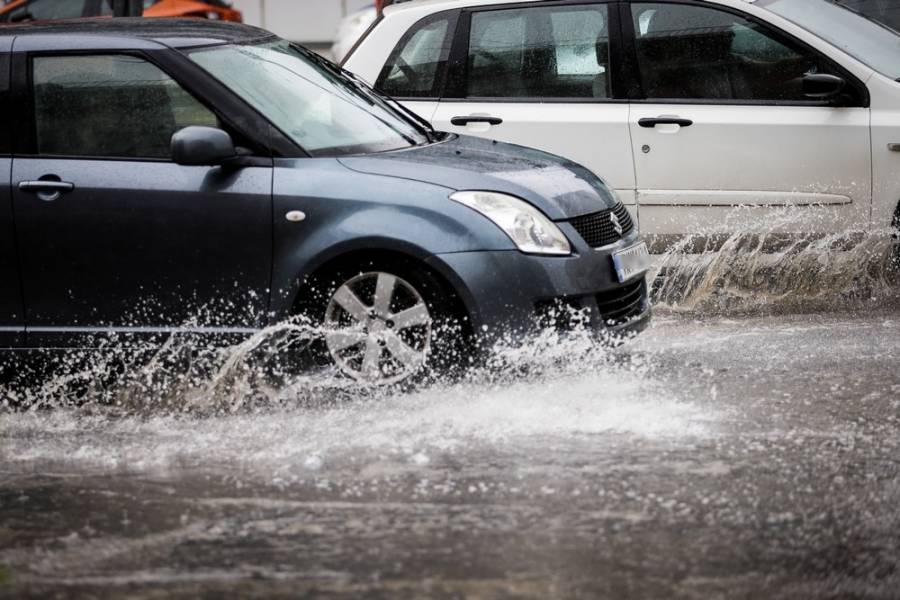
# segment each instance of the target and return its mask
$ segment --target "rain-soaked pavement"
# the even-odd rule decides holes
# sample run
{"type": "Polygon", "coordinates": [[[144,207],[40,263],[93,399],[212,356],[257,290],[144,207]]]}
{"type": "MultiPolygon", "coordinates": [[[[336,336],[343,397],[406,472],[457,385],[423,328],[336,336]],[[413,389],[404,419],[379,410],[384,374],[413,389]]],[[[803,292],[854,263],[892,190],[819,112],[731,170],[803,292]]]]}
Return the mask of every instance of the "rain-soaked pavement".
{"type": "Polygon", "coordinates": [[[663,314],[643,336],[605,358],[578,355],[579,347],[515,357],[529,365],[518,376],[479,380],[318,406],[257,408],[224,415],[115,414],[99,409],[60,409],[0,415],[3,433],[0,490],[0,596],[197,596],[445,598],[534,598],[899,597],[900,583],[900,311],[869,314],[695,319],[663,314]]]}
{"type": "MultiPolygon", "coordinates": [[[[900,590],[900,282],[885,276],[883,235],[834,253],[829,239],[754,259],[742,241],[703,257],[701,270],[670,256],[656,319],[648,331],[616,350],[602,350],[576,337],[559,341],[550,331],[524,348],[501,349],[491,362],[460,381],[433,384],[414,391],[359,392],[304,379],[269,392],[228,371],[201,389],[158,396],[172,382],[152,371],[147,390],[73,408],[49,402],[56,388],[43,388],[29,398],[44,404],[29,411],[0,410],[0,597],[217,597],[226,596],[351,598],[899,598],[900,590]]],[[[225,363],[241,365],[240,348],[225,363]]]]}

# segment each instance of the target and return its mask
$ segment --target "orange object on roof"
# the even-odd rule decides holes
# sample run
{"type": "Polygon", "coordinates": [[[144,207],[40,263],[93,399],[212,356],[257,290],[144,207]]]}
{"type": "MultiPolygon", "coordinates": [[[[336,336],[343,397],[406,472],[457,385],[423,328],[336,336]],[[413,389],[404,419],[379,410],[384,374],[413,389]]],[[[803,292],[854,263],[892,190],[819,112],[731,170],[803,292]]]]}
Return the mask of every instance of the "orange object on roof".
{"type": "MultiPolygon", "coordinates": [[[[73,0],[63,3],[47,0],[14,0],[0,7],[0,22],[19,22],[35,20],[47,20],[89,17],[112,16],[112,0],[73,0]]],[[[242,14],[222,0],[145,0],[143,13],[145,17],[194,17],[238,22],[242,22],[242,14]]]]}
{"type": "Polygon", "coordinates": [[[242,15],[239,11],[234,9],[222,2],[205,2],[197,0],[161,0],[144,9],[144,17],[196,17],[238,22],[242,22],[242,15]]]}

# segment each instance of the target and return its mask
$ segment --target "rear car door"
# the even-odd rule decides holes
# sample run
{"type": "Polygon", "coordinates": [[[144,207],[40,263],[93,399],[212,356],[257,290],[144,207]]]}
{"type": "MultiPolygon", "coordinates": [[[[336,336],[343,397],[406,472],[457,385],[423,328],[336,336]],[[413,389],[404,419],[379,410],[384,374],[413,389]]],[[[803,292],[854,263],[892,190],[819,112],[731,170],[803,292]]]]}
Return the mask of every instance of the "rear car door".
{"type": "Polygon", "coordinates": [[[28,43],[40,47],[40,36],[17,39],[14,58],[15,79],[25,92],[21,99],[26,123],[18,133],[28,151],[16,154],[12,171],[13,199],[20,252],[29,345],[89,344],[99,332],[151,336],[186,327],[226,333],[260,326],[265,323],[271,267],[271,165],[238,169],[177,165],[169,159],[171,134],[187,125],[224,126],[219,116],[144,54],[129,52],[29,52],[28,43]]]}
{"type": "Polygon", "coordinates": [[[24,317],[13,215],[10,182],[12,161],[11,150],[11,125],[13,121],[9,99],[10,94],[9,85],[10,52],[12,45],[12,37],[0,38],[0,348],[16,347],[22,345],[24,336],[24,317]]]}
{"type": "Polygon", "coordinates": [[[641,97],[633,101],[630,118],[642,229],[645,234],[658,234],[660,242],[687,233],[739,230],[754,226],[763,230],[838,232],[867,222],[871,199],[871,154],[867,95],[863,84],[812,48],[757,19],[729,9],[696,2],[631,3],[626,37],[632,37],[641,97]],[[846,93],[838,106],[806,97],[803,90],[803,76],[815,73],[836,75],[847,79],[846,93]]]}
{"type": "Polygon", "coordinates": [[[450,62],[450,70],[445,91],[432,118],[433,126],[442,130],[487,137],[537,148],[566,157],[586,167],[603,178],[616,190],[623,202],[633,208],[635,182],[628,128],[628,103],[621,99],[622,90],[617,75],[618,13],[615,2],[553,3],[520,5],[492,5],[462,11],[450,62]]]}

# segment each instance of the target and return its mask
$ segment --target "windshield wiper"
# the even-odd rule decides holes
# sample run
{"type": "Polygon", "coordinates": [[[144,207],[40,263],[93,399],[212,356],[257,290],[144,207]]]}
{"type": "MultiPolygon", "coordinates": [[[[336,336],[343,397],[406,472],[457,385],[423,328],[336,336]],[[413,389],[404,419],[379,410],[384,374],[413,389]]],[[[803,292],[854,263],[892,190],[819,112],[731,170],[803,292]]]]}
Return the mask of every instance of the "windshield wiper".
{"type": "Polygon", "coordinates": [[[374,88],[361,78],[355,74],[339,66],[342,73],[360,87],[369,93],[373,94],[385,101],[390,103],[400,110],[419,125],[423,133],[430,142],[436,141],[437,137],[437,131],[432,127],[431,123],[393,97],[385,93],[374,88]]]}
{"type": "MultiPolygon", "coordinates": [[[[302,53],[308,58],[323,68],[347,79],[359,90],[394,106],[414,122],[430,144],[438,139],[437,132],[428,121],[392,97],[372,87],[360,77],[314,52],[297,44],[291,44],[291,46],[302,53]]],[[[412,145],[416,145],[414,140],[401,133],[397,132],[412,145]]]]}

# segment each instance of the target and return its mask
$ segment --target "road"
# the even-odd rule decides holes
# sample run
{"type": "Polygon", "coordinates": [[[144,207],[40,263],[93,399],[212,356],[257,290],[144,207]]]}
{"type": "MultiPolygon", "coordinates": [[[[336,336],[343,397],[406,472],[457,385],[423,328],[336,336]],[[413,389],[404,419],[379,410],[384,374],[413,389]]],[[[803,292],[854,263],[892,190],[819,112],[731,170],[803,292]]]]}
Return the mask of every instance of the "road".
{"type": "Polygon", "coordinates": [[[460,382],[401,393],[329,396],[314,386],[286,400],[209,413],[88,407],[1,414],[0,596],[183,597],[238,595],[263,597],[474,598],[897,598],[900,582],[900,310],[878,310],[813,315],[691,318],[662,313],[639,339],[608,353],[575,341],[547,341],[505,354],[505,369],[485,369],[460,382]]]}

